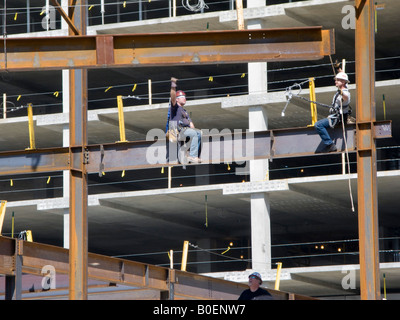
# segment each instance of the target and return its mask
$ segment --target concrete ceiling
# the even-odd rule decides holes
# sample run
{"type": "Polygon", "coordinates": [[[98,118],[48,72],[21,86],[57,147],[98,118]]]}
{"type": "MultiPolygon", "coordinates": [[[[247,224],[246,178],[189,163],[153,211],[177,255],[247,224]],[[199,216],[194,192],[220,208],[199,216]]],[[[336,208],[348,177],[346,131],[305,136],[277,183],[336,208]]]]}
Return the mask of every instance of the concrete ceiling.
{"type": "MultiPolygon", "coordinates": [[[[179,68],[179,72],[175,67],[151,68],[129,68],[107,69],[107,77],[104,77],[104,70],[89,70],[89,109],[109,108],[116,105],[115,98],[118,94],[126,95],[132,94],[131,88],[134,83],[138,84],[135,95],[147,100],[147,79],[153,79],[153,93],[159,94],[152,103],[160,103],[168,101],[168,80],[172,75],[184,80],[180,84],[192,99],[201,94],[209,96],[216,93],[213,87],[230,85],[234,90],[226,88],[224,94],[247,94],[247,79],[218,79],[218,75],[247,73],[247,64],[241,65],[191,66],[179,68]],[[206,81],[190,81],[185,79],[204,77],[206,81]],[[214,76],[214,83],[207,82],[208,76],[214,76]],[[111,85],[113,90],[104,92],[111,85]]],[[[345,15],[341,11],[344,5],[352,5],[354,1],[331,0],[324,2],[323,6],[317,1],[303,1],[245,10],[245,19],[258,19],[264,28],[278,28],[312,26],[321,26],[335,29],[336,54],[332,56],[333,60],[347,59],[346,68],[354,84],[354,30],[342,28],[340,23],[345,15]]],[[[60,70],[43,72],[3,73],[0,82],[4,91],[10,97],[9,101],[18,106],[31,102],[35,106],[35,114],[62,112],[62,78],[60,70]],[[57,91],[61,93],[59,97],[52,96],[57,91]]],[[[236,29],[236,12],[227,10],[219,12],[207,12],[202,14],[184,15],[177,18],[164,18],[89,26],[88,34],[117,33],[141,33],[191,31],[205,30],[208,23],[209,30],[229,30],[236,29]]],[[[275,90],[289,85],[312,76],[317,77],[317,87],[331,85],[331,73],[330,61],[327,56],[323,61],[313,61],[278,63],[269,63],[268,68],[269,88],[275,90]],[[307,65],[311,68],[298,69],[294,73],[289,71],[273,71],[300,65],[307,65]],[[311,67],[325,63],[324,67],[313,68],[311,67]]],[[[384,10],[378,10],[378,33],[376,34],[377,48],[376,54],[378,59],[398,55],[393,35],[387,28],[398,25],[396,12],[400,11],[398,2],[392,0],[377,2],[385,4],[384,10]]],[[[396,60],[383,60],[376,64],[378,70],[386,70],[397,67],[400,63],[396,60]]],[[[48,33],[38,32],[29,36],[58,35],[66,33],[57,30],[48,33]]],[[[377,80],[383,80],[391,73],[378,71],[377,80]]],[[[135,101],[133,105],[143,105],[144,101],[135,101]]],[[[25,1],[21,1],[21,7],[25,7],[25,1]]],[[[14,114],[21,116],[24,110],[14,114]]],[[[396,78],[397,71],[390,79],[396,78]]],[[[9,37],[18,36],[9,33],[9,37]]]]}
{"type": "MultiPolygon", "coordinates": [[[[155,185],[152,190],[136,191],[135,187],[127,184],[125,189],[109,187],[109,193],[91,194],[89,198],[89,247],[90,251],[114,255],[125,255],[149,252],[165,252],[170,249],[181,250],[184,239],[195,243],[207,238],[218,239],[218,245],[248,238],[250,234],[250,193],[231,193],[235,188],[252,187],[250,183],[237,183],[232,185],[214,184],[192,187],[159,188],[155,185]]],[[[270,198],[273,245],[306,239],[310,240],[358,238],[357,214],[351,210],[348,181],[348,176],[340,175],[284,179],[282,185],[262,184],[270,198]]],[[[198,127],[206,129],[248,128],[248,108],[262,104],[268,111],[269,129],[286,128],[309,125],[310,121],[309,109],[290,103],[284,117],[280,116],[287,100],[283,91],[249,95],[245,92],[236,96],[201,99],[193,99],[198,92],[198,83],[187,81],[181,84],[193,96],[188,101],[187,108],[198,127]]],[[[111,85],[144,82],[148,79],[167,81],[170,76],[177,74],[183,79],[198,76],[206,77],[216,71],[205,65],[176,70],[172,68],[129,70],[113,70],[89,72],[90,88],[104,88],[90,92],[91,106],[89,113],[88,135],[89,144],[115,142],[119,137],[115,92],[106,97],[104,89],[111,85]],[[95,99],[110,99],[99,104],[95,99]]],[[[323,6],[317,1],[296,2],[279,6],[267,7],[263,10],[247,10],[247,18],[262,18],[265,28],[321,25],[325,28],[335,27],[337,53],[334,58],[349,60],[350,86],[354,107],[356,98],[354,79],[354,32],[337,27],[343,16],[340,8],[355,1],[328,0],[323,6]]],[[[11,213],[15,211],[15,230],[31,229],[35,240],[63,246],[63,216],[68,210],[68,202],[65,198],[45,199],[36,198],[32,200],[8,202],[3,233],[11,233],[11,213]]],[[[208,23],[210,30],[237,28],[234,12],[219,13],[208,13],[178,18],[164,18],[89,28],[90,33],[131,33],[203,30],[208,23]]],[[[32,102],[36,105],[53,102],[61,110],[61,100],[52,94],[62,89],[62,72],[2,73],[1,85],[17,106],[17,96],[23,93],[21,103],[32,102]],[[38,92],[49,92],[40,98],[24,96],[38,92]]],[[[165,128],[168,96],[163,100],[157,100],[150,106],[144,101],[124,100],[124,112],[128,141],[145,139],[147,131],[152,128],[165,128]]],[[[400,186],[399,170],[378,172],[379,216],[381,226],[395,229],[400,223],[397,210],[399,203],[397,194],[400,186]]],[[[378,141],[383,145],[398,145],[400,134],[399,121],[400,81],[394,76],[394,80],[381,80],[376,83],[376,104],[377,120],[384,119],[382,95],[386,100],[386,119],[392,120],[394,138],[378,141]]],[[[394,30],[399,23],[400,3],[394,0],[378,1],[385,4],[385,9],[378,12],[377,57],[399,56],[399,51],[394,30]]],[[[63,146],[63,129],[68,123],[68,115],[54,112],[51,106],[35,114],[36,147],[40,148],[63,146]]],[[[19,116],[0,120],[0,151],[22,150],[29,146],[28,120],[20,111],[19,116]]],[[[317,100],[328,105],[332,97],[333,87],[330,80],[317,79],[317,100]]],[[[309,274],[302,274],[295,279],[299,285],[292,281],[281,289],[293,292],[298,289],[303,294],[322,293],[312,286],[314,291],[302,289],[309,274]]],[[[247,72],[247,65],[234,66],[218,66],[217,71],[221,73],[247,72]]],[[[158,264],[168,263],[167,254],[145,258],[158,264]]],[[[356,211],[357,207],[356,177],[351,175],[351,185],[356,211]]],[[[197,166],[189,172],[209,172],[202,166],[197,166]]],[[[293,84],[293,74],[283,76],[286,83],[293,84]]],[[[329,274],[329,269],[323,273],[313,272],[313,279],[329,274]]],[[[275,69],[293,64],[271,64],[275,69]]],[[[302,79],[319,74],[302,74],[297,79],[302,79]]],[[[299,159],[292,161],[300,166],[308,165],[299,159]]],[[[145,179],[147,170],[136,174],[145,179]]],[[[319,116],[323,117],[327,110],[319,109],[319,116]]],[[[168,82],[159,90],[167,92],[168,82]]],[[[304,89],[301,94],[308,97],[308,90],[304,89]]],[[[390,68],[389,62],[381,68],[390,68]]],[[[140,93],[146,95],[146,88],[140,93]]],[[[326,156],[320,156],[322,163],[326,156]]]]}

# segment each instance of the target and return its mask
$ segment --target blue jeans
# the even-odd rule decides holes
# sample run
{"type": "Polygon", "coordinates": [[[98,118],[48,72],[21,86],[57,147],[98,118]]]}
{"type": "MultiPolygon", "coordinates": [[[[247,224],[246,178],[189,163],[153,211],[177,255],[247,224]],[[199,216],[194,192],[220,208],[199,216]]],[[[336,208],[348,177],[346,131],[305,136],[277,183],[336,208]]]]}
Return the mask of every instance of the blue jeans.
{"type": "Polygon", "coordinates": [[[190,139],[190,151],[189,155],[192,157],[198,157],[198,155],[201,143],[201,131],[198,129],[187,128],[183,131],[183,135],[185,138],[189,137],[190,139]]]}
{"type": "Polygon", "coordinates": [[[329,122],[328,118],[326,118],[316,122],[314,126],[316,130],[320,136],[322,141],[325,145],[329,145],[333,143],[333,142],[329,134],[327,129],[330,128],[329,122]]]}

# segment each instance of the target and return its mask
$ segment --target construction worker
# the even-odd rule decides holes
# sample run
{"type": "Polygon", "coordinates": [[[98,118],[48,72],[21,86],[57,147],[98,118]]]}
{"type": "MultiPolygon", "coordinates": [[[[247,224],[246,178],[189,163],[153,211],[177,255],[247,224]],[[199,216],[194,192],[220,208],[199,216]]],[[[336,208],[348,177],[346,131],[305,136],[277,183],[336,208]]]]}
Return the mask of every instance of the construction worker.
{"type": "Polygon", "coordinates": [[[328,128],[334,128],[336,124],[340,123],[342,120],[342,114],[344,123],[346,123],[349,114],[351,110],[350,107],[350,93],[347,87],[349,82],[347,74],[341,71],[340,70],[334,78],[337,91],[333,97],[332,106],[329,111],[330,115],[326,118],[318,121],[315,124],[315,128],[320,136],[322,141],[325,145],[324,152],[333,152],[337,151],[337,147],[331,138],[328,132],[328,128]]]}
{"type": "Polygon", "coordinates": [[[248,286],[249,284],[249,289],[244,290],[239,297],[238,300],[268,300],[272,299],[272,297],[270,293],[266,290],[262,288],[260,288],[261,283],[262,285],[262,280],[261,275],[257,272],[253,272],[253,273],[249,275],[248,286]]]}
{"type": "Polygon", "coordinates": [[[177,79],[173,77],[171,79],[171,89],[170,91],[171,105],[170,124],[176,126],[179,131],[179,140],[185,141],[188,136],[190,139],[190,148],[189,155],[187,159],[189,163],[200,163],[199,153],[201,144],[201,130],[196,129],[192,121],[184,107],[186,103],[186,95],[182,90],[176,91],[177,85],[177,79]]]}

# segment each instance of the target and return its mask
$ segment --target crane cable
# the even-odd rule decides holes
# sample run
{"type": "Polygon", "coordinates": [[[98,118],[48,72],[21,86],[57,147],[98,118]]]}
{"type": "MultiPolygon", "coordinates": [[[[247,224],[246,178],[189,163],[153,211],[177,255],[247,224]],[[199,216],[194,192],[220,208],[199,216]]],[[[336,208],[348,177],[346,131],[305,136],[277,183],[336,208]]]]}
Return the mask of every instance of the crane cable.
{"type": "Polygon", "coordinates": [[[343,110],[342,100],[340,98],[340,105],[341,109],[340,109],[342,124],[343,135],[343,139],[345,143],[345,151],[348,169],[348,182],[350,199],[352,208],[352,212],[355,212],[354,203],[352,193],[351,182],[350,175],[351,173],[350,168],[349,151],[348,153],[347,139],[345,129],[344,117],[343,110]]]}
{"type": "Polygon", "coordinates": [[[308,78],[307,80],[304,81],[300,83],[294,83],[293,85],[286,88],[286,92],[285,94],[287,98],[287,101],[285,106],[281,113],[282,118],[284,115],[285,117],[285,112],[290,102],[293,97],[292,89],[296,87],[300,88],[299,89],[299,91],[296,95],[295,93],[296,98],[303,100],[309,103],[313,103],[317,105],[322,107],[331,108],[332,106],[317,101],[313,101],[304,97],[300,96],[300,93],[302,89],[302,85],[305,83],[309,82],[308,78]]]}

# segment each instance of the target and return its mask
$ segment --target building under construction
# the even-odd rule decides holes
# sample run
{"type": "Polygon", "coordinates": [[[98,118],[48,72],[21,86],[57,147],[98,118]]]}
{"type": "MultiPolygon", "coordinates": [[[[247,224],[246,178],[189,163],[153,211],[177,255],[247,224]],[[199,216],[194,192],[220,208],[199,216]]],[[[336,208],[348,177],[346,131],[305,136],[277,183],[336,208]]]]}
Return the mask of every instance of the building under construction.
{"type": "Polygon", "coordinates": [[[398,299],[400,291],[400,228],[398,191],[400,187],[400,115],[396,104],[400,97],[400,50],[398,42],[400,3],[395,0],[246,0],[197,1],[93,0],[14,0],[1,3],[2,39],[0,46],[1,87],[3,95],[0,125],[0,192],[1,196],[0,245],[1,294],[4,299],[236,299],[247,286],[248,275],[255,271],[261,273],[264,285],[276,299],[398,299]],[[177,88],[187,94],[186,108],[196,127],[203,132],[200,164],[187,164],[184,154],[187,143],[167,143],[165,136],[170,102],[171,77],[177,78],[177,88]],[[330,130],[338,151],[327,154],[313,124],[328,115],[335,89],[334,77],[340,68],[349,75],[353,122],[330,130]]]}

